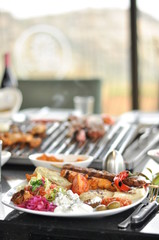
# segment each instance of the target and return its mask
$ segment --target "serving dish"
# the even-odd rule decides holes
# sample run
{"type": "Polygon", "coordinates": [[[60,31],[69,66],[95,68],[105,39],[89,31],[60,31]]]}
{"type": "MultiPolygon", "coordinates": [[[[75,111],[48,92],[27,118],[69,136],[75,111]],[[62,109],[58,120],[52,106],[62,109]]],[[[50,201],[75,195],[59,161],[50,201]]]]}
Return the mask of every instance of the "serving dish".
{"type": "Polygon", "coordinates": [[[32,210],[24,208],[19,207],[15,205],[11,202],[11,197],[12,197],[14,193],[16,193],[18,188],[27,184],[27,180],[24,181],[15,187],[11,188],[8,192],[5,193],[2,199],[2,203],[7,206],[22,212],[24,212],[32,214],[47,216],[54,217],[104,217],[113,215],[117,214],[122,213],[122,212],[134,207],[140,203],[146,198],[148,191],[145,191],[145,195],[140,199],[135,201],[130,205],[114,209],[101,211],[94,211],[90,213],[74,213],[59,213],[44,211],[40,211],[32,210]]]}
{"type": "Polygon", "coordinates": [[[147,154],[147,155],[157,162],[159,163],[159,149],[152,149],[148,151],[147,154]]]}
{"type": "Polygon", "coordinates": [[[1,154],[1,166],[3,166],[9,159],[11,157],[11,153],[9,151],[5,151],[3,150],[1,154]]]}
{"type": "Polygon", "coordinates": [[[65,164],[70,164],[81,167],[87,167],[92,163],[93,159],[93,157],[92,156],[84,155],[80,155],[68,154],[70,155],[62,154],[54,154],[46,153],[47,156],[52,156],[60,160],[64,160],[61,162],[57,162],[41,160],[37,160],[37,158],[43,155],[45,153],[37,153],[29,155],[29,158],[32,164],[37,167],[40,166],[48,168],[55,170],[61,169],[65,164]]]}

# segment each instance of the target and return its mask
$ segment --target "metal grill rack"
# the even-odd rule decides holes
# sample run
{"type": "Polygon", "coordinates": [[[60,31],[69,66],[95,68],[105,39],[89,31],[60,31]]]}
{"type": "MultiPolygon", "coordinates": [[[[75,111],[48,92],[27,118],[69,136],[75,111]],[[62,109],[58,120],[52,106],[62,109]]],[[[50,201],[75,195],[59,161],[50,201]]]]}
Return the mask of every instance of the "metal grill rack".
{"type": "MultiPolygon", "coordinates": [[[[106,131],[105,135],[101,138],[94,142],[89,139],[86,140],[85,144],[81,146],[71,138],[67,136],[68,132],[68,121],[65,122],[56,122],[47,124],[46,136],[43,140],[41,146],[35,149],[32,149],[27,146],[23,148],[19,145],[14,146],[14,148],[10,147],[6,147],[5,150],[11,151],[12,156],[8,163],[17,164],[31,164],[28,158],[29,155],[34,153],[41,152],[51,153],[74,154],[80,154],[93,155],[94,159],[92,166],[101,169],[102,167],[102,161],[106,156],[110,150],[117,149],[123,152],[124,158],[127,165],[127,169],[132,169],[138,164],[139,164],[143,157],[149,149],[156,145],[159,141],[159,129],[154,126],[146,126],[141,134],[142,127],[137,124],[133,123],[128,123],[120,121],[116,122],[113,126],[106,126],[106,131]],[[147,130],[147,136],[145,135],[147,130]]],[[[27,131],[28,123],[27,126],[23,125],[23,131],[27,131]]]]}

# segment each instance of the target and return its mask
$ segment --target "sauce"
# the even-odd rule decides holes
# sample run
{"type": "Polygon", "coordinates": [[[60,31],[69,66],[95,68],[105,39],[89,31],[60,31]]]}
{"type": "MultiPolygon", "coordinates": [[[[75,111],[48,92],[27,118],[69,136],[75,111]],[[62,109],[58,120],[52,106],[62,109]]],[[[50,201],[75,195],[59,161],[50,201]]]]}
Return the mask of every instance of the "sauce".
{"type": "Polygon", "coordinates": [[[81,214],[85,213],[89,213],[93,212],[93,208],[90,206],[86,204],[81,201],[78,194],[74,194],[71,190],[69,190],[65,193],[67,194],[64,194],[60,192],[58,193],[56,198],[54,202],[55,206],[56,204],[57,206],[54,211],[56,213],[74,213],[78,214],[81,213],[81,214]]]}

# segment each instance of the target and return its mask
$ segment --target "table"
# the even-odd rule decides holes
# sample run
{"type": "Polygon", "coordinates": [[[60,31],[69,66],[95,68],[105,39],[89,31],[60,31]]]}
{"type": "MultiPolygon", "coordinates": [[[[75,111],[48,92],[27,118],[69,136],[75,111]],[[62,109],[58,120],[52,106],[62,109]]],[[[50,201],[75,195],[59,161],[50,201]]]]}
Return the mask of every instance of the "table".
{"type": "MultiPolygon", "coordinates": [[[[151,215],[151,219],[143,226],[139,226],[135,228],[131,227],[125,230],[120,230],[117,225],[129,215],[133,210],[133,209],[124,212],[116,215],[107,217],[91,218],[77,218],[47,217],[18,212],[9,208],[5,206],[0,202],[0,239],[9,240],[40,240],[44,239],[49,240],[58,240],[67,239],[71,240],[76,239],[85,239],[89,240],[98,239],[114,239],[112,240],[123,239],[121,240],[127,239],[132,240],[137,239],[141,240],[142,239],[146,240],[151,239],[159,239],[159,213],[155,217],[151,215]]],[[[18,165],[7,165],[7,164],[2,167],[2,178],[1,189],[3,193],[10,189],[11,186],[18,184],[18,181],[22,181],[25,177],[25,173],[32,173],[34,169],[34,166],[18,165]]],[[[3,194],[1,193],[0,198],[3,194]]]]}

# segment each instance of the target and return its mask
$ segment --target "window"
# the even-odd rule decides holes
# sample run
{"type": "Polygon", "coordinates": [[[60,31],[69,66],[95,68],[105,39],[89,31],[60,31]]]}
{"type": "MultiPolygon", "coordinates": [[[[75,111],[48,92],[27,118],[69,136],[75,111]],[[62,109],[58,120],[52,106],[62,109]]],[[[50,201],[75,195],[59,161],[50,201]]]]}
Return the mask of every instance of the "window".
{"type": "MultiPolygon", "coordinates": [[[[83,0],[79,1],[61,0],[1,0],[0,30],[2,35],[0,52],[1,57],[5,51],[10,51],[12,55],[12,66],[18,79],[48,79],[52,80],[57,79],[89,79],[99,78],[102,82],[102,94],[101,98],[102,106],[102,112],[118,115],[126,111],[131,110],[130,81],[130,59],[129,16],[129,0],[83,0]]],[[[3,72],[2,66],[0,71],[3,72]]]]}
{"type": "Polygon", "coordinates": [[[138,27],[138,59],[139,84],[140,94],[139,98],[140,104],[140,109],[144,111],[156,111],[159,106],[159,16],[158,12],[159,6],[159,0],[137,0],[138,13],[138,17],[137,21],[138,27]]]}

